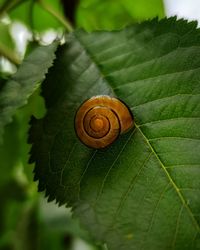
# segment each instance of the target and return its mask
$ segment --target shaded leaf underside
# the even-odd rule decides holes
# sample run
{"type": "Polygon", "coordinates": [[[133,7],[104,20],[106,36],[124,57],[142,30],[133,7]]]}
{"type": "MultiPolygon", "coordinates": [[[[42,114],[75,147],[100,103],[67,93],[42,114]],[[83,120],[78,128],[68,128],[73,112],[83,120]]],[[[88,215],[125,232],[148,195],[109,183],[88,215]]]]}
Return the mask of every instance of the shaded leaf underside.
{"type": "Polygon", "coordinates": [[[12,117],[18,108],[26,104],[28,99],[38,86],[44,79],[49,67],[51,67],[55,58],[55,51],[58,45],[58,42],[55,42],[48,46],[41,46],[35,49],[24,61],[19,67],[18,71],[13,75],[11,80],[7,81],[2,87],[0,85],[0,144],[2,140],[3,129],[6,125],[12,121],[12,117]]]}
{"type": "Polygon", "coordinates": [[[82,31],[77,31],[67,37],[67,43],[57,50],[57,58],[43,85],[43,93],[48,111],[45,117],[39,120],[32,118],[32,127],[30,133],[30,140],[33,144],[30,161],[35,162],[35,180],[39,180],[39,191],[46,190],[46,194],[50,200],[56,199],[59,204],[66,203],[73,208],[74,212],[97,240],[106,242],[109,249],[131,250],[136,249],[200,249],[199,225],[200,221],[200,139],[200,31],[196,29],[196,23],[190,23],[172,18],[159,21],[155,20],[132,26],[121,31],[107,32],[96,32],[89,34],[82,31]],[[105,94],[117,96],[125,102],[132,110],[136,123],[134,129],[121,137],[111,146],[103,150],[94,150],[82,145],[76,137],[74,129],[74,116],[77,109],[84,100],[97,94],[105,94]]]}

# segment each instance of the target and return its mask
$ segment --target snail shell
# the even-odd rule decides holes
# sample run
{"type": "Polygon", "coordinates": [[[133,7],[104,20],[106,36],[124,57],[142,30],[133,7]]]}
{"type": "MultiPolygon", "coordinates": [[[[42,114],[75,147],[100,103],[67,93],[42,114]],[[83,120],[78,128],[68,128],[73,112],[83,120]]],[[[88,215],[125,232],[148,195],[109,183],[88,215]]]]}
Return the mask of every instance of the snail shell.
{"type": "Polygon", "coordinates": [[[125,104],[118,99],[109,96],[104,95],[93,97],[85,101],[79,108],[76,114],[75,121],[75,127],[77,135],[82,142],[86,145],[90,147],[98,149],[107,147],[109,145],[114,142],[119,135],[129,130],[134,124],[133,117],[131,113],[125,104]]]}

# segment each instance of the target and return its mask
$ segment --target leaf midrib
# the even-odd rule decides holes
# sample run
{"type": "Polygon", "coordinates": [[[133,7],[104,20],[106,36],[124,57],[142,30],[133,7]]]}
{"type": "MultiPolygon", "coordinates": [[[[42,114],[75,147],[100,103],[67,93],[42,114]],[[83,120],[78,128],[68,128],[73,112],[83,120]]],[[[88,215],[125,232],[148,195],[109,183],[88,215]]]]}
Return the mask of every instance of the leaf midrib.
{"type": "MultiPolygon", "coordinates": [[[[135,127],[140,133],[153,153],[157,159],[160,165],[169,181],[172,185],[176,192],[183,205],[186,209],[194,225],[198,232],[200,232],[200,227],[191,210],[184,198],[182,194],[177,186],[171,176],[167,170],[159,157],[148,139],[144,134],[140,128],[140,127],[141,126],[136,124],[138,123],[134,122],[135,127]]],[[[114,88],[111,86],[101,70],[98,64],[92,56],[81,40],[78,36],[74,33],[75,38],[77,39],[80,45],[86,53],[92,62],[96,67],[98,71],[100,76],[102,76],[102,77],[110,90],[117,96],[115,93],[114,88]]]]}
{"type": "Polygon", "coordinates": [[[198,232],[200,232],[200,227],[191,210],[184,198],[180,190],[177,186],[169,173],[156,152],[148,139],[144,134],[138,125],[135,122],[135,126],[138,130],[148,145],[152,152],[155,156],[157,159],[161,167],[165,173],[168,178],[170,182],[174,188],[179,197],[186,209],[194,224],[198,232]]]}

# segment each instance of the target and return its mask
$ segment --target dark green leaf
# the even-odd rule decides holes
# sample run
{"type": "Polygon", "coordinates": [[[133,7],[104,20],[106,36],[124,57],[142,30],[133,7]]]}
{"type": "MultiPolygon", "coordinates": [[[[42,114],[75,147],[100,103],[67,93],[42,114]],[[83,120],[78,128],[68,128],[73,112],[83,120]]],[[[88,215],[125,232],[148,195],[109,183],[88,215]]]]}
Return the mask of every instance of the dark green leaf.
{"type": "Polygon", "coordinates": [[[36,223],[37,225],[37,211],[36,200],[28,198],[27,189],[22,189],[19,184],[13,181],[8,183],[4,190],[0,190],[1,205],[0,210],[0,217],[1,221],[0,230],[0,249],[14,249],[18,250],[22,249],[31,250],[36,250],[37,241],[38,237],[36,236],[37,230],[36,223]],[[26,194],[26,198],[19,200],[18,197],[19,195],[23,195],[26,194]]]}
{"type": "Polygon", "coordinates": [[[7,81],[7,78],[4,76],[0,74],[0,92],[2,88],[3,88],[7,81]]]}
{"type": "Polygon", "coordinates": [[[121,28],[128,24],[133,23],[137,21],[146,20],[146,19],[156,17],[154,16],[164,17],[164,8],[162,0],[148,0],[150,1],[142,0],[116,0],[99,0],[81,0],[76,14],[77,25],[89,31],[99,29],[112,30],[121,28]]]}
{"type": "Polygon", "coordinates": [[[0,146],[0,188],[11,179],[13,174],[14,170],[13,170],[19,162],[20,155],[19,140],[19,133],[18,135],[19,125],[15,118],[13,122],[6,127],[3,139],[4,140],[4,144],[0,146]]]}
{"type": "Polygon", "coordinates": [[[54,43],[48,46],[41,46],[34,50],[24,61],[20,66],[16,74],[13,75],[12,79],[5,84],[1,90],[0,95],[0,141],[2,136],[4,126],[9,123],[12,119],[13,115],[17,109],[27,103],[27,101],[30,96],[35,90],[38,86],[40,82],[44,79],[49,67],[53,64],[53,61],[55,57],[55,51],[58,45],[58,42],[54,42],[54,43]]]}
{"type": "Polygon", "coordinates": [[[74,212],[95,238],[99,241],[107,243],[109,249],[116,250],[149,249],[156,250],[179,249],[184,250],[200,248],[200,236],[199,232],[200,216],[200,107],[200,31],[196,29],[196,24],[172,18],[157,21],[157,19],[132,26],[118,32],[96,32],[89,34],[82,31],[77,31],[67,37],[67,44],[58,48],[56,61],[43,85],[43,92],[48,110],[46,116],[40,120],[32,119],[32,128],[30,132],[30,140],[33,144],[30,161],[36,163],[35,170],[35,180],[39,180],[39,191],[45,190],[49,200],[56,199],[60,204],[65,203],[73,207],[74,212]],[[129,133],[122,136],[111,146],[103,150],[95,150],[87,148],[77,139],[74,129],[74,116],[79,106],[85,99],[100,94],[115,95],[124,101],[130,108],[135,118],[135,127],[129,133]]]}

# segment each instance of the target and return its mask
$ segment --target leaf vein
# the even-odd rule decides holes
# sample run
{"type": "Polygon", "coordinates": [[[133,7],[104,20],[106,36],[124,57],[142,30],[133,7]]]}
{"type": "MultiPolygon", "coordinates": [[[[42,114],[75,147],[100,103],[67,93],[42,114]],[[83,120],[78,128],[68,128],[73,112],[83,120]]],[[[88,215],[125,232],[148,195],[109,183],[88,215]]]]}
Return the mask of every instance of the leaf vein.
{"type": "Polygon", "coordinates": [[[152,121],[144,123],[139,124],[138,127],[139,128],[143,126],[146,126],[152,124],[160,123],[168,121],[171,122],[169,121],[184,120],[193,119],[197,120],[196,119],[200,121],[200,117],[174,117],[172,118],[164,119],[152,121]]]}
{"type": "Polygon", "coordinates": [[[126,71],[132,69],[133,71],[135,67],[136,68],[144,66],[149,63],[152,62],[157,63],[159,59],[162,59],[171,54],[175,52],[180,52],[181,55],[182,53],[181,49],[182,50],[184,50],[194,48],[199,48],[200,50],[200,46],[192,46],[188,47],[178,47],[175,49],[171,51],[170,52],[163,55],[141,63],[133,65],[133,66],[126,67],[115,71],[111,71],[109,75],[114,75],[112,74],[120,73],[122,71],[126,71]]]}
{"type": "Polygon", "coordinates": [[[165,173],[167,178],[168,178],[170,183],[171,183],[175,190],[181,201],[185,207],[193,223],[197,230],[198,231],[200,232],[200,228],[198,223],[195,218],[190,208],[186,202],[182,194],[179,189],[176,185],[174,181],[165,167],[162,162],[158,155],[155,151],[153,147],[146,136],[144,134],[140,128],[135,123],[136,128],[140,131],[141,135],[142,135],[153,152],[157,159],[160,164],[161,167],[165,173]]]}
{"type": "MultiPolygon", "coordinates": [[[[150,158],[152,154],[152,152],[150,152],[148,156],[146,158],[142,164],[142,165],[138,171],[136,175],[134,175],[127,189],[122,196],[120,200],[120,203],[116,211],[114,216],[113,217],[114,219],[117,218],[124,205],[127,198],[129,194],[133,189],[136,183],[136,181],[139,176],[141,172],[144,168],[150,159],[150,158]]],[[[111,226],[114,227],[114,225],[111,226]]]]}
{"type": "Polygon", "coordinates": [[[172,249],[175,249],[175,245],[176,241],[179,228],[180,220],[183,208],[183,206],[184,208],[183,203],[179,211],[176,223],[174,237],[172,241],[172,249]]]}
{"type": "Polygon", "coordinates": [[[186,97],[186,96],[189,97],[196,96],[200,96],[200,94],[197,94],[193,95],[195,94],[185,93],[179,93],[181,94],[177,94],[170,96],[168,96],[153,100],[140,104],[136,106],[130,107],[130,109],[134,109],[133,110],[138,107],[143,106],[144,106],[150,103],[154,103],[158,101],[160,103],[161,100],[172,99],[170,98],[179,97],[183,97],[181,96],[186,97]]]}
{"type": "Polygon", "coordinates": [[[118,155],[117,155],[115,159],[108,170],[102,182],[102,185],[101,186],[95,202],[95,204],[96,204],[101,194],[102,194],[105,183],[111,171],[115,165],[121,154],[122,154],[126,147],[129,141],[135,132],[136,130],[136,128],[135,128],[126,141],[123,146],[118,155]]]}

